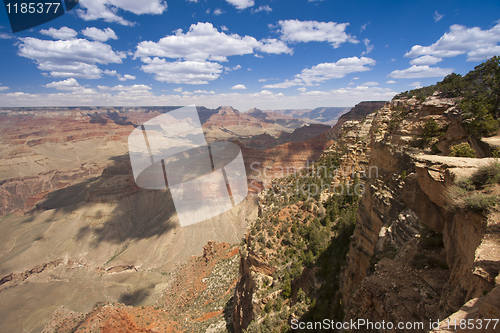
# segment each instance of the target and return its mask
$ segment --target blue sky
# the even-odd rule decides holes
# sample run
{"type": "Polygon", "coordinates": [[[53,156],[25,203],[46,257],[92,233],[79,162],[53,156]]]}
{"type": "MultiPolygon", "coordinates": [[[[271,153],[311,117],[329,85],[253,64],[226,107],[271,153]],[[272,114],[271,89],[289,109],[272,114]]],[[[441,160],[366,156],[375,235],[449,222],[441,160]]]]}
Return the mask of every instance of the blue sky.
{"type": "Polygon", "coordinates": [[[110,105],[123,106],[158,105],[202,105],[214,108],[220,105],[230,105],[242,111],[255,107],[262,109],[313,108],[321,106],[352,106],[363,100],[389,100],[398,92],[435,83],[451,72],[464,74],[489,57],[500,54],[500,1],[399,1],[265,0],[81,0],[78,6],[62,17],[29,30],[12,34],[4,7],[0,12],[0,106],[73,106],[110,105]]]}

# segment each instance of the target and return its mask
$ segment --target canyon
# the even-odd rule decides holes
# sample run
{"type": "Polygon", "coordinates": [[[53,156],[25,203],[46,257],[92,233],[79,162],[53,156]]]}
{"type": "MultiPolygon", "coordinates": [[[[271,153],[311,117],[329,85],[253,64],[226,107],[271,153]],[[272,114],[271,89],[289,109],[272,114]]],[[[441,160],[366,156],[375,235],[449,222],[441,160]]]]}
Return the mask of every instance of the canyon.
{"type": "MultiPolygon", "coordinates": [[[[465,131],[456,99],[434,95],[421,99],[401,96],[389,102],[363,102],[336,115],[336,124],[309,122],[327,115],[330,110],[263,111],[256,109],[241,113],[230,107],[198,110],[207,142],[232,141],[242,148],[250,194],[239,206],[204,222],[180,228],[169,191],[141,189],[135,185],[125,138],[138,125],[173,108],[114,108],[1,111],[0,196],[2,207],[0,225],[0,322],[8,331],[51,332],[96,331],[163,332],[260,332],[269,329],[290,329],[290,319],[328,318],[347,321],[361,319],[398,322],[442,320],[435,332],[463,332],[445,327],[442,321],[500,318],[500,216],[495,202],[489,209],[469,208],[449,194],[454,185],[495,162],[500,147],[498,137],[478,139],[465,131]],[[276,185],[317,183],[313,170],[320,165],[345,171],[322,177],[330,184],[359,184],[363,193],[341,197],[326,191],[312,195],[274,191],[276,185]],[[468,144],[477,158],[448,156],[460,144],[468,144]]],[[[500,186],[496,185],[479,190],[478,195],[491,196],[500,195],[500,186]]]]}
{"type": "MultiPolygon", "coordinates": [[[[226,269],[213,269],[220,263],[234,269],[221,286],[228,303],[237,278],[238,248],[228,244],[238,244],[257,213],[256,197],[252,196],[226,213],[198,224],[184,228],[179,227],[172,199],[168,191],[144,190],[135,185],[128,153],[127,137],[135,127],[177,107],[113,108],[4,108],[0,110],[0,231],[0,304],[0,320],[3,328],[11,332],[21,331],[40,332],[55,314],[46,330],[70,330],[75,321],[83,329],[86,320],[92,321],[106,313],[133,330],[146,331],[150,329],[145,320],[138,323],[134,318],[138,306],[147,306],[151,316],[164,312],[168,304],[181,301],[177,294],[188,280],[197,286],[192,290],[186,287],[187,298],[195,294],[203,301],[204,280],[211,278],[217,286],[226,269]],[[206,277],[199,272],[206,266],[190,266],[193,261],[207,263],[206,277]],[[162,298],[161,312],[154,309],[162,298]]],[[[300,167],[319,154],[332,142],[330,136],[322,133],[329,130],[330,126],[309,124],[296,118],[271,115],[266,122],[226,106],[213,110],[198,106],[198,112],[208,142],[232,141],[240,145],[249,174],[251,162],[257,162],[256,171],[280,162],[300,167]],[[274,134],[265,145],[244,146],[248,142],[264,133],[274,134]]],[[[226,314],[218,309],[226,303],[194,311],[198,305],[187,303],[185,310],[200,316],[193,324],[218,327],[226,314]]],[[[167,331],[191,331],[184,322],[176,323],[170,319],[163,322],[167,331]]],[[[187,314],[171,306],[167,317],[181,318],[187,314]]],[[[255,177],[256,186],[248,188],[257,193],[263,178],[255,177]]],[[[109,320],[101,322],[106,331],[114,331],[109,320]]],[[[209,294],[219,291],[218,287],[211,286],[209,294]]],[[[250,114],[262,114],[253,110],[250,114]]]]}

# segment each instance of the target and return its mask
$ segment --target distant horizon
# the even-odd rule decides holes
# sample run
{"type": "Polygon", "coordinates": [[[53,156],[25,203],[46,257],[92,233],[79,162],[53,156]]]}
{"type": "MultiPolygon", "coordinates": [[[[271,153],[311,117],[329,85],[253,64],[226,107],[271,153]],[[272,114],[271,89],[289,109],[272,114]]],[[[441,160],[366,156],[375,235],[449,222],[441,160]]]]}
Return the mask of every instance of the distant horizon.
{"type": "MultiPolygon", "coordinates": [[[[6,106],[0,106],[0,110],[13,109],[19,108],[30,109],[35,109],[40,108],[48,109],[52,108],[55,109],[59,108],[63,109],[68,108],[66,109],[103,108],[167,108],[174,107],[178,108],[186,106],[184,105],[146,105],[130,106],[108,105],[97,105],[91,106],[81,105],[79,106],[6,106]]],[[[362,101],[352,106],[320,106],[312,108],[297,108],[275,109],[262,109],[254,107],[243,111],[229,105],[220,105],[214,108],[209,108],[203,105],[194,105],[197,107],[203,107],[211,110],[215,110],[222,107],[230,107],[240,112],[245,113],[255,109],[265,112],[287,111],[298,110],[312,110],[324,108],[352,108],[360,103],[367,102],[389,102],[383,100],[377,101],[373,101],[362,101]]]]}

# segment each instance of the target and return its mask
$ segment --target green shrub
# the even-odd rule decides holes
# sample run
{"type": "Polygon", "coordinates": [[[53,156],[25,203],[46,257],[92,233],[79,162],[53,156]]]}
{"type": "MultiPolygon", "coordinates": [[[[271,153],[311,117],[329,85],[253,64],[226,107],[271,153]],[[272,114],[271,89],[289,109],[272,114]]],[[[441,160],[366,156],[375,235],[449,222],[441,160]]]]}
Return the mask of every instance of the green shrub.
{"type": "Polygon", "coordinates": [[[473,184],[478,185],[481,187],[485,185],[500,184],[500,163],[497,161],[489,164],[481,167],[472,175],[471,179],[473,184]]]}
{"type": "Polygon", "coordinates": [[[477,210],[484,211],[496,205],[499,199],[497,195],[488,195],[480,192],[476,192],[469,196],[464,197],[463,200],[466,206],[471,209],[477,210]]]}
{"type": "Polygon", "coordinates": [[[476,156],[474,149],[468,144],[470,143],[460,143],[462,144],[455,145],[451,147],[451,151],[449,155],[449,156],[454,157],[468,157],[475,158],[476,156]]]}
{"type": "Polygon", "coordinates": [[[490,59],[477,66],[465,76],[453,73],[445,77],[444,80],[433,85],[405,92],[393,97],[396,99],[405,97],[410,98],[415,95],[420,102],[424,101],[426,97],[430,96],[438,91],[440,96],[449,98],[462,97],[457,106],[461,110],[464,121],[463,125],[467,132],[477,137],[489,136],[497,133],[500,128],[500,104],[497,97],[500,96],[500,56],[495,56],[490,59]]]}

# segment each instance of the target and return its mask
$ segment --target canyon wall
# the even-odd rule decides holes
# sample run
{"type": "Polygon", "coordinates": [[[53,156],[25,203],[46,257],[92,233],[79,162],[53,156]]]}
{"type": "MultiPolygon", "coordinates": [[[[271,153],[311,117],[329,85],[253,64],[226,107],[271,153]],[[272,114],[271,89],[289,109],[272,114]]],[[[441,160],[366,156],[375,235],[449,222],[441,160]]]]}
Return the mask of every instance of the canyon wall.
{"type": "MultiPolygon", "coordinates": [[[[499,290],[498,279],[500,264],[500,226],[499,214],[494,210],[480,211],[466,208],[450,209],[447,189],[462,177],[469,176],[480,167],[493,162],[493,158],[465,158],[442,156],[448,154],[453,145],[466,142],[475,148],[478,157],[486,157],[489,149],[482,149],[477,140],[467,135],[461,126],[460,116],[455,108],[455,100],[431,96],[421,103],[414,99],[393,100],[363,122],[371,122],[369,133],[365,139],[350,143],[349,150],[362,158],[369,154],[368,169],[375,168],[378,176],[366,178],[365,192],[358,210],[357,222],[341,280],[341,289],[346,308],[346,320],[362,318],[371,320],[400,321],[442,319],[460,310],[467,301],[478,304],[487,300],[481,311],[500,317],[500,309],[492,298],[499,290]],[[436,122],[441,132],[429,138],[425,137],[425,128],[429,122],[436,122]],[[427,145],[422,144],[422,140],[426,140],[427,145]]],[[[459,318],[482,318],[476,310],[475,317],[465,310],[459,318]]],[[[346,122],[342,136],[349,135],[350,125],[346,122]]],[[[355,159],[343,162],[347,166],[355,159]]]]}

